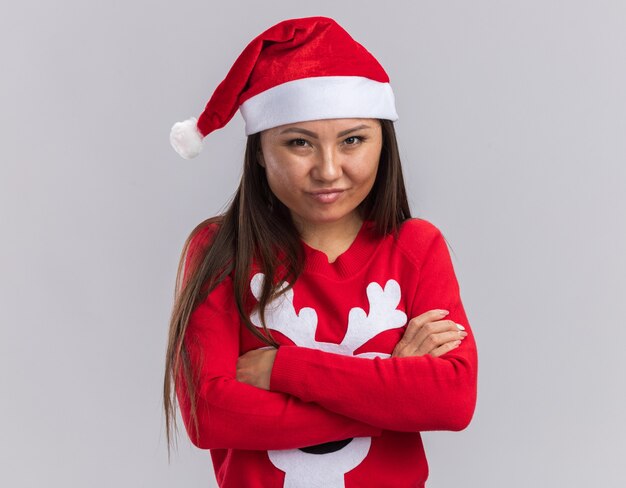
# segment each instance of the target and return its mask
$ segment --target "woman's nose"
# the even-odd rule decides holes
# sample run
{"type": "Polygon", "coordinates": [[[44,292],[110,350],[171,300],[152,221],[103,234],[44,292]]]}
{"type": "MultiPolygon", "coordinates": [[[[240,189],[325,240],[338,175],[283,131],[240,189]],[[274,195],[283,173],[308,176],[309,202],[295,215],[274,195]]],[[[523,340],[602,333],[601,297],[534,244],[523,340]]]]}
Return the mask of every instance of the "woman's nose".
{"type": "Polygon", "coordinates": [[[312,172],[314,178],[324,181],[332,181],[338,179],[342,174],[342,170],[340,157],[333,148],[329,148],[322,151],[317,159],[312,172]]]}

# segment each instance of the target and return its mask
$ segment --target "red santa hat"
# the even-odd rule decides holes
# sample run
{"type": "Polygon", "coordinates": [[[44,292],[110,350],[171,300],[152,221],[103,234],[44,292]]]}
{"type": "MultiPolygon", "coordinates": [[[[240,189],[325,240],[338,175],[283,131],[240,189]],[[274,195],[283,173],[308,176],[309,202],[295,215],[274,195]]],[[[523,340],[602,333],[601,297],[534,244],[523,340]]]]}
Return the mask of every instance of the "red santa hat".
{"type": "Polygon", "coordinates": [[[281,125],[303,121],[336,118],[374,118],[398,120],[394,96],[387,73],[373,55],[357,42],[332,18],[317,16],[284,20],[266,30],[251,41],[240,54],[226,76],[216,89],[199,117],[176,123],[171,129],[170,141],[175,150],[185,159],[191,159],[200,153],[204,136],[226,125],[239,109],[244,120],[246,136],[281,125]]]}

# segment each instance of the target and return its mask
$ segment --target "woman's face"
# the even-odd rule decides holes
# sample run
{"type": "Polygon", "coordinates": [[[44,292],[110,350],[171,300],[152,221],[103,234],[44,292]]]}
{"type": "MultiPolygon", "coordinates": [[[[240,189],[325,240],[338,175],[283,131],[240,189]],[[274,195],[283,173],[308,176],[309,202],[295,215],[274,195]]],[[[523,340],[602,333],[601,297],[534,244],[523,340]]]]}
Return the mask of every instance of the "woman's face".
{"type": "Polygon", "coordinates": [[[265,169],[269,186],[277,198],[289,208],[297,225],[310,227],[318,224],[341,221],[348,222],[356,216],[357,207],[369,193],[375,181],[382,147],[382,129],[378,119],[328,119],[293,123],[266,130],[261,132],[261,153],[258,161],[265,169]]]}

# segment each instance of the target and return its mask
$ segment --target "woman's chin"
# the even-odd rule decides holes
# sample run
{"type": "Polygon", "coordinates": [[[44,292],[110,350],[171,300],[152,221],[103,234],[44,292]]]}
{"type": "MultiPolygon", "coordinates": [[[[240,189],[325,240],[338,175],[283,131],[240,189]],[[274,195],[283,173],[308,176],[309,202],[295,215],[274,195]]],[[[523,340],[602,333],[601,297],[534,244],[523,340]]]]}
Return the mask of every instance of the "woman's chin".
{"type": "Polygon", "coordinates": [[[349,212],[342,212],[331,209],[327,209],[326,211],[320,212],[316,212],[305,215],[294,215],[294,220],[307,227],[321,225],[335,224],[341,222],[349,223],[354,220],[361,220],[357,210],[355,209],[349,212]]]}

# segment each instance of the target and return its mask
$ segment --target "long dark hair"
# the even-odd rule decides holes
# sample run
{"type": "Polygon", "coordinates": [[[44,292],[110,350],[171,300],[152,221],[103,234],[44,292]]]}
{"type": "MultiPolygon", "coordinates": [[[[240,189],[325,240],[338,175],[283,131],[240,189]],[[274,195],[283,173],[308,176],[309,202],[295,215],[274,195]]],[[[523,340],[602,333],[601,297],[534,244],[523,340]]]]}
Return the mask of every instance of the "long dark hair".
{"type": "MultiPolygon", "coordinates": [[[[197,435],[199,429],[196,411],[196,389],[197,371],[193,371],[184,339],[190,315],[197,304],[205,300],[209,292],[228,276],[232,277],[235,301],[242,323],[264,343],[275,347],[279,346],[265,325],[264,311],[267,304],[275,295],[278,285],[284,280],[290,284],[281,293],[291,288],[303,269],[303,251],[301,242],[288,208],[277,199],[269,188],[264,169],[257,160],[261,150],[260,132],[248,136],[244,159],[244,168],[239,186],[229,206],[223,214],[206,220],[197,225],[185,241],[178,266],[166,357],[163,396],[166,421],[166,433],[169,459],[172,434],[177,432],[175,415],[177,382],[184,378],[191,407],[190,414],[197,435]],[[246,300],[253,260],[266,276],[258,306],[263,328],[263,333],[250,321],[246,300]],[[197,234],[213,224],[218,224],[209,246],[188,256],[189,245],[197,234]]],[[[394,125],[392,121],[381,118],[382,144],[379,166],[372,190],[359,206],[362,218],[374,221],[375,232],[382,236],[390,233],[396,236],[402,222],[411,218],[404,182],[394,125]]]]}

